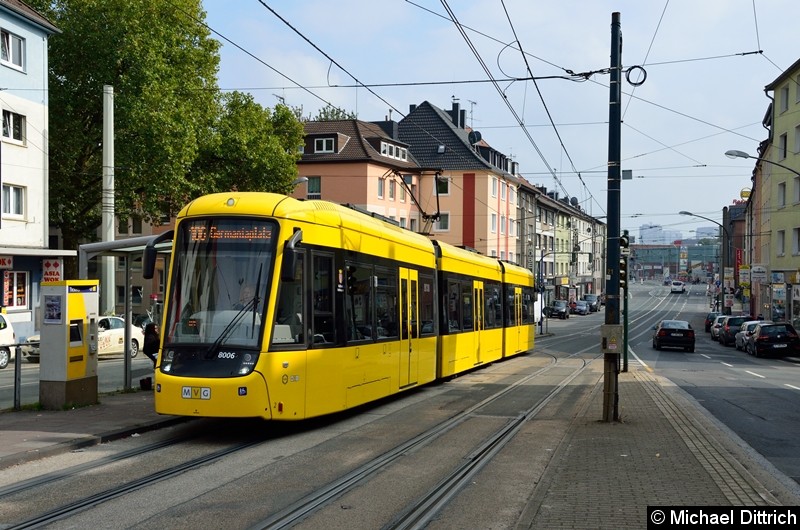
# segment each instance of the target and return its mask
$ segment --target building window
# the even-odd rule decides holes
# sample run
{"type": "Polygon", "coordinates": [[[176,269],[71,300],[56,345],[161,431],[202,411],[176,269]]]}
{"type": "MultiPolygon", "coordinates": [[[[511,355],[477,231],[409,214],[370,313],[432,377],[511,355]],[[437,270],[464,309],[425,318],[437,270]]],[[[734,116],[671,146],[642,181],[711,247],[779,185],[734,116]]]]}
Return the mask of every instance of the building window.
{"type": "Polygon", "coordinates": [[[788,85],[781,88],[780,93],[780,113],[787,111],[789,106],[789,89],[788,85]]]}
{"type": "Polygon", "coordinates": [[[507,186],[504,182],[500,184],[501,188],[501,200],[505,201],[507,192],[507,186]]]}
{"type": "Polygon", "coordinates": [[[440,176],[436,176],[436,188],[439,196],[449,195],[449,189],[450,181],[448,177],[440,176]]]}
{"type": "Polygon", "coordinates": [[[777,187],[777,197],[778,207],[786,207],[786,182],[780,182],[777,187]]]}
{"type": "Polygon", "coordinates": [[[515,200],[515,195],[514,188],[513,188],[510,186],[509,185],[508,192],[508,198],[509,202],[513,204],[515,200]]]}
{"type": "Polygon", "coordinates": [[[417,230],[417,219],[413,218],[410,221],[410,230],[414,232],[418,231],[417,230]]]}
{"type": "Polygon", "coordinates": [[[25,116],[5,110],[3,112],[3,137],[8,138],[23,143],[25,142],[25,116]]]}
{"type": "Polygon", "coordinates": [[[509,260],[510,262],[514,262],[514,253],[513,251],[509,251],[509,260]]]}
{"type": "Polygon", "coordinates": [[[308,177],[307,186],[307,198],[313,200],[322,198],[321,189],[321,176],[312,176],[308,177]]]}
{"type": "Polygon", "coordinates": [[[492,197],[497,197],[497,193],[498,181],[496,177],[492,177],[492,189],[491,191],[492,197]]]}
{"type": "Polygon", "coordinates": [[[28,309],[28,296],[29,292],[28,279],[28,273],[19,271],[4,271],[5,297],[4,304],[7,308],[14,309],[28,309]]]}
{"type": "Polygon", "coordinates": [[[780,135],[779,139],[778,152],[779,159],[782,160],[786,158],[787,154],[787,134],[785,133],[780,135]]]}
{"type": "Polygon", "coordinates": [[[138,216],[134,216],[131,218],[132,222],[132,234],[142,234],[143,226],[142,218],[138,216]]]}
{"type": "MultiPolygon", "coordinates": [[[[794,132],[795,136],[794,149],[794,154],[800,154],[800,125],[799,125],[795,127],[794,132]]],[[[800,91],[800,87],[798,87],[799,92],[800,91]]]]}
{"type": "Polygon", "coordinates": [[[500,231],[501,234],[505,234],[506,232],[506,226],[507,220],[506,216],[501,216],[500,231]]]}
{"type": "Polygon", "coordinates": [[[125,235],[129,233],[129,229],[127,219],[123,220],[122,218],[118,219],[118,226],[117,233],[120,235],[125,235]]]}
{"type": "Polygon", "coordinates": [[[798,74],[795,81],[796,93],[796,102],[800,102],[800,74],[798,74]]]}
{"type": "Polygon", "coordinates": [[[778,256],[785,256],[785,230],[778,230],[776,233],[776,252],[778,256]]]}
{"type": "Polygon", "coordinates": [[[800,176],[793,178],[793,203],[796,204],[800,203],[800,176]]]}
{"type": "Polygon", "coordinates": [[[395,194],[396,182],[392,179],[389,183],[389,200],[395,201],[395,194]]]}
{"type": "Polygon", "coordinates": [[[434,230],[440,232],[445,231],[449,231],[449,213],[440,213],[439,218],[436,222],[434,226],[434,230]]]}
{"type": "Polygon", "coordinates": [[[793,228],[792,233],[792,255],[795,256],[800,255],[800,228],[793,228]]]}
{"type": "Polygon", "coordinates": [[[404,217],[400,217],[400,219],[399,224],[401,228],[406,228],[407,223],[407,219],[404,217]]]}
{"type": "Polygon", "coordinates": [[[385,183],[385,179],[383,178],[379,178],[378,183],[378,190],[377,192],[378,198],[382,199],[384,197],[385,183]]]}
{"type": "Polygon", "coordinates": [[[0,58],[0,62],[19,69],[24,69],[24,63],[25,41],[24,39],[5,30],[0,30],[0,38],[2,41],[2,54],[0,58]]]}
{"type": "Polygon", "coordinates": [[[493,249],[490,252],[490,256],[496,258],[497,256],[497,251],[493,249]]]}
{"type": "Polygon", "coordinates": [[[9,185],[2,185],[2,214],[9,217],[16,217],[20,218],[24,217],[25,211],[25,188],[19,186],[9,185]]]}
{"type": "Polygon", "coordinates": [[[315,141],[315,153],[334,153],[334,138],[316,138],[315,141]]]}
{"type": "Polygon", "coordinates": [[[491,215],[491,232],[496,234],[497,230],[497,214],[493,213],[491,215]]]}

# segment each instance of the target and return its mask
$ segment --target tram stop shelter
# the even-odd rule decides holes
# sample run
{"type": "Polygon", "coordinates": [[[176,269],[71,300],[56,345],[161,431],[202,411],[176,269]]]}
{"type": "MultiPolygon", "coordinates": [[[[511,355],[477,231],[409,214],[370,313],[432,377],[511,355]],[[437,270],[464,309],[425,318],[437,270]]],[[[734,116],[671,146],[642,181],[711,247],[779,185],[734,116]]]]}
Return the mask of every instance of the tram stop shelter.
{"type": "MultiPolygon", "coordinates": [[[[124,366],[125,370],[123,381],[125,390],[131,390],[132,383],[131,359],[130,355],[131,329],[133,319],[132,312],[131,287],[131,265],[134,260],[141,257],[147,244],[162,238],[162,234],[150,235],[110,241],[97,242],[80,245],[78,252],[78,271],[79,279],[88,279],[89,261],[95,258],[108,256],[125,258],[125,285],[124,318],[126,323],[125,334],[124,366]]],[[[165,257],[168,271],[171,252],[171,239],[154,244],[157,252],[165,257]]],[[[101,289],[105,287],[101,284],[101,289]]]]}

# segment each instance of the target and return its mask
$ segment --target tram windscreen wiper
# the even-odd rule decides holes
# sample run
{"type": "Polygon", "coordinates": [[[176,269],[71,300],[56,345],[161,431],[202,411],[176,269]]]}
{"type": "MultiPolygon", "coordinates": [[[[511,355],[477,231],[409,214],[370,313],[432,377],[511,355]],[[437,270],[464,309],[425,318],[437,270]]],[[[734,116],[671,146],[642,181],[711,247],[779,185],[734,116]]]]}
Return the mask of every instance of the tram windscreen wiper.
{"type": "Polygon", "coordinates": [[[257,296],[255,296],[250,300],[236,313],[232,319],[222,331],[216,340],[212,343],[204,354],[204,358],[209,359],[213,358],[213,353],[216,349],[228,336],[231,332],[242,319],[245,314],[252,308],[255,312],[255,307],[257,299],[257,296]]]}

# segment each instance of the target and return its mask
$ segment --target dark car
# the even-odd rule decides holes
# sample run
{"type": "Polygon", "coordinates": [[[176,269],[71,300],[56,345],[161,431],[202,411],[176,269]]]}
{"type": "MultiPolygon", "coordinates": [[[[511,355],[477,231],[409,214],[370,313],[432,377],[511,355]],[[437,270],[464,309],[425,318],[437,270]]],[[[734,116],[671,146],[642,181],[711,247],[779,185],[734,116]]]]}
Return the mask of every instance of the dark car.
{"type": "Polygon", "coordinates": [[[760,357],[773,354],[777,356],[795,355],[800,354],[800,338],[794,327],[788,323],[760,323],[756,327],[747,340],[745,348],[748,354],[760,357]]]}
{"type": "Polygon", "coordinates": [[[590,313],[590,307],[588,302],[584,300],[577,300],[571,307],[571,313],[576,314],[582,315],[586,315],[590,313]]]}
{"type": "Polygon", "coordinates": [[[556,318],[565,319],[569,318],[570,310],[569,303],[565,300],[555,300],[547,309],[546,315],[552,318],[556,318]]]}
{"type": "Polygon", "coordinates": [[[740,329],[743,323],[750,320],[755,320],[749,316],[727,316],[722,322],[719,332],[718,340],[723,346],[733,345],[735,342],[735,335],[740,329]]]}
{"type": "Polygon", "coordinates": [[[719,312],[710,312],[706,315],[705,320],[705,330],[706,332],[710,332],[715,319],[718,316],[722,314],[719,312]]]}
{"type": "Polygon", "coordinates": [[[654,332],[652,342],[654,349],[660,350],[664,347],[682,348],[688,352],[695,352],[695,333],[689,322],[680,320],[663,320],[653,328],[654,332]]]}
{"type": "Polygon", "coordinates": [[[595,312],[599,311],[600,307],[600,299],[599,295],[595,294],[583,294],[582,300],[586,301],[589,305],[589,309],[591,312],[595,312]]]}

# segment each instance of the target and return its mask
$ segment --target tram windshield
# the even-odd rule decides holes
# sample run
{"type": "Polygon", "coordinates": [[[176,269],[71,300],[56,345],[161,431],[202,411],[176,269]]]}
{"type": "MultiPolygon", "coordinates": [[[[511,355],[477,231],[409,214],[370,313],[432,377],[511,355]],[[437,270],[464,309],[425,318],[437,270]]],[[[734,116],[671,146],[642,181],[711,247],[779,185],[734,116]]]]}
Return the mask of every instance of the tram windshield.
{"type": "Polygon", "coordinates": [[[180,224],[176,237],[173,256],[174,264],[164,331],[166,344],[194,343],[208,345],[212,348],[223,345],[258,347],[262,333],[262,327],[274,256],[274,243],[278,225],[272,221],[242,218],[214,218],[185,221],[180,224]]]}

